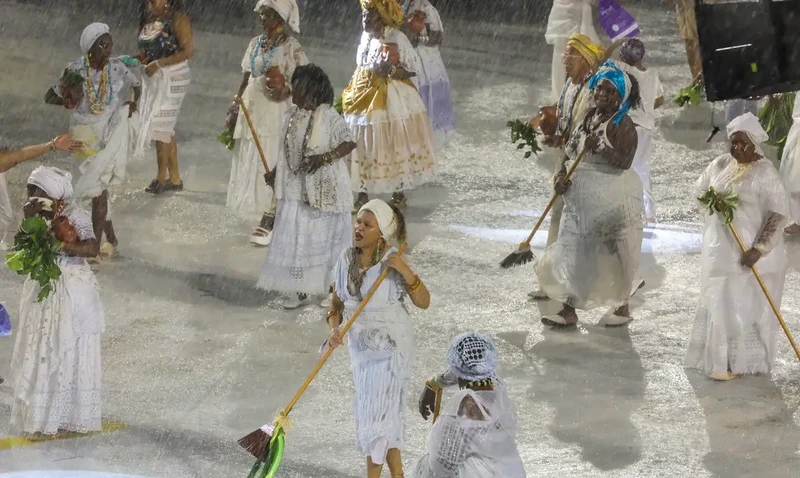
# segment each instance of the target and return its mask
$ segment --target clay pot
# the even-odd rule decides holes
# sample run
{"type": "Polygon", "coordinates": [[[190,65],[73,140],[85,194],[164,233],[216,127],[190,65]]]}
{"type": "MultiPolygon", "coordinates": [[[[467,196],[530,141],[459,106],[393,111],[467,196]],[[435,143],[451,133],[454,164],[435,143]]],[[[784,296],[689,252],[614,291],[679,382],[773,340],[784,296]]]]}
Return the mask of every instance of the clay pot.
{"type": "Polygon", "coordinates": [[[556,134],[558,125],[557,111],[555,106],[548,106],[540,109],[538,116],[539,120],[539,127],[543,134],[547,136],[552,136],[556,134]]]}
{"type": "Polygon", "coordinates": [[[62,242],[67,243],[73,243],[78,242],[78,234],[76,229],[69,221],[67,217],[63,216],[58,216],[53,223],[53,232],[56,238],[62,242]]]}
{"type": "Polygon", "coordinates": [[[63,98],[65,108],[70,109],[75,109],[81,102],[83,98],[84,94],[83,87],[81,86],[70,87],[63,84],[60,85],[61,94],[62,100],[63,98]]]}

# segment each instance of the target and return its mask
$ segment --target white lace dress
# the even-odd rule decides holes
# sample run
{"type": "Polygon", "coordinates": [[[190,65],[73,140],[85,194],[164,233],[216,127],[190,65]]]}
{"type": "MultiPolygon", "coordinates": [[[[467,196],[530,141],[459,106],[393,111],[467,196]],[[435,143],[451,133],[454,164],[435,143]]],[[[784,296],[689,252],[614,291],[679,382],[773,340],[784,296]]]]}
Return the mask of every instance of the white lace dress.
{"type": "Polygon", "coordinates": [[[400,56],[400,65],[409,72],[419,73],[421,69],[420,59],[407,37],[400,31],[389,27],[382,38],[374,38],[367,33],[363,33],[357,56],[357,67],[350,84],[343,93],[344,114],[358,145],[351,157],[351,177],[354,191],[375,194],[385,194],[414,189],[434,179],[435,151],[431,127],[426,107],[417,89],[411,80],[386,80],[375,72],[376,63],[380,60],[385,45],[396,45],[400,56]]]}
{"type": "MultiPolygon", "coordinates": [[[[706,209],[701,260],[701,285],[700,300],[684,366],[701,370],[708,374],[724,374],[729,370],[735,374],[768,373],[774,364],[779,324],[751,270],[740,265],[741,250],[719,214],[709,215],[706,209]]],[[[783,219],[772,236],[767,253],[757,262],[756,266],[775,303],[780,307],[787,268],[787,260],[782,231],[783,226],[789,217],[788,199],[779,174],[768,160],[759,160],[749,168],[741,168],[733,157],[727,154],[716,159],[709,165],[697,182],[696,196],[703,195],[711,185],[718,191],[734,191],[740,196],[733,223],[746,247],[753,245],[770,213],[780,214],[783,219]]]]}
{"type": "Polygon", "coordinates": [[[429,434],[425,453],[417,463],[413,477],[418,478],[523,478],[527,476],[515,441],[517,422],[513,406],[504,387],[500,383],[495,391],[474,391],[467,389],[458,391],[448,402],[429,434]]]}
{"type": "MultiPolygon", "coordinates": [[[[81,432],[101,430],[101,336],[105,327],[104,313],[96,278],[84,258],[63,256],[58,260],[62,275],[56,282],[54,293],[42,302],[37,302],[39,287],[37,282],[27,279],[24,284],[20,304],[20,318],[11,365],[11,383],[13,387],[12,426],[27,433],[55,434],[59,429],[81,432]]],[[[94,239],[90,216],[82,210],[72,209],[68,214],[69,220],[77,230],[80,240],[94,239]]]]}
{"type": "MultiPolygon", "coordinates": [[[[407,407],[408,384],[414,358],[414,344],[413,329],[405,302],[408,298],[404,278],[394,271],[390,272],[347,334],[348,347],[355,387],[354,414],[357,446],[363,456],[370,456],[375,464],[383,464],[387,450],[395,448],[403,450],[405,446],[405,414],[407,407]]],[[[335,268],[335,292],[345,305],[344,321],[348,320],[386,266],[386,258],[397,249],[391,248],[380,263],[367,270],[359,293],[356,297],[348,289],[348,271],[350,264],[350,249],[342,253],[335,268]]]]}
{"type": "Polygon", "coordinates": [[[339,159],[309,175],[298,171],[305,157],[331,152],[343,143],[353,141],[349,128],[341,116],[329,105],[321,105],[314,113],[293,106],[286,114],[284,130],[283,153],[277,165],[275,184],[278,206],[272,240],[257,287],[267,290],[313,294],[326,294],[333,281],[333,268],[342,251],[352,246],[352,196],[349,173],[345,159],[339,159]]]}
{"type": "MultiPolygon", "coordinates": [[[[643,234],[643,198],[641,180],[633,169],[624,170],[611,166],[597,153],[588,152],[571,178],[572,185],[563,196],[564,205],[556,242],[548,247],[534,265],[540,287],[550,298],[580,309],[589,309],[603,306],[618,307],[629,300],[632,282],[637,274],[643,234]]],[[[575,160],[587,136],[584,128],[579,128],[573,134],[565,150],[570,161],[575,160]]],[[[606,132],[607,124],[600,126],[600,131],[606,132]]]]}
{"type": "MultiPolygon", "coordinates": [[[[241,63],[242,72],[251,74],[248,85],[242,95],[242,99],[258,132],[260,142],[270,169],[274,168],[282,154],[282,129],[284,113],[292,106],[291,98],[277,102],[268,97],[266,91],[266,69],[273,67],[279,67],[287,82],[291,82],[296,67],[308,64],[308,60],[299,43],[295,38],[291,37],[284,43],[272,49],[258,48],[260,37],[255,37],[250,42],[241,63]]],[[[243,113],[240,111],[234,133],[235,142],[226,202],[227,207],[243,215],[274,213],[274,201],[273,190],[263,182],[265,172],[262,161],[243,113]]]]}

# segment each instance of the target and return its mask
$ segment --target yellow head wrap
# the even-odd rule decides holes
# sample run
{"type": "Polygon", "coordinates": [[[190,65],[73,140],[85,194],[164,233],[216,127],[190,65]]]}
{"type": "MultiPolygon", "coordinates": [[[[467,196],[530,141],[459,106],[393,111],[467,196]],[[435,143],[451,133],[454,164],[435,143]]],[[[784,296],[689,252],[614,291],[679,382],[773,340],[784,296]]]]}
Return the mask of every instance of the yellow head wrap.
{"type": "Polygon", "coordinates": [[[396,0],[360,0],[362,9],[375,9],[379,14],[384,23],[388,26],[396,28],[401,28],[404,19],[403,10],[396,0]]]}
{"type": "Polygon", "coordinates": [[[603,59],[605,52],[604,48],[600,45],[594,44],[588,36],[581,34],[572,34],[567,42],[567,46],[572,47],[580,53],[587,61],[592,66],[596,66],[603,59]]]}

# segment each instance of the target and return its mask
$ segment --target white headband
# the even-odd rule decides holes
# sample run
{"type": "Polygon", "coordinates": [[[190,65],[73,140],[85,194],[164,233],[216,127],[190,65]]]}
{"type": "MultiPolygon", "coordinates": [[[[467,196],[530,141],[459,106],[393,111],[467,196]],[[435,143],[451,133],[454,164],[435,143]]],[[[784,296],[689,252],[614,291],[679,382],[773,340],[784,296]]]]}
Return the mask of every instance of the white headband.
{"type": "Polygon", "coordinates": [[[388,241],[394,240],[397,229],[397,221],[393,210],[387,203],[379,199],[372,199],[360,208],[359,213],[366,211],[371,212],[376,218],[383,237],[388,241]]]}

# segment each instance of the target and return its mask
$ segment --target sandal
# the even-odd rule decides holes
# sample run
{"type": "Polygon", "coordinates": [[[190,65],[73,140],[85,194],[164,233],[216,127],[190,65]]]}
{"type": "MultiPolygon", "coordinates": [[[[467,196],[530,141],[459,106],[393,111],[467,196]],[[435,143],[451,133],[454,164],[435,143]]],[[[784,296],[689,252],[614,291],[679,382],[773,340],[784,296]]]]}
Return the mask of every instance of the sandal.
{"type": "Polygon", "coordinates": [[[710,374],[709,376],[712,380],[719,381],[727,381],[734,380],[739,378],[739,376],[734,374],[729,371],[722,374],[710,374]]]}
{"type": "Polygon", "coordinates": [[[261,227],[257,227],[254,232],[250,236],[249,242],[255,245],[264,247],[268,246],[271,242],[272,231],[266,229],[261,227]]]}
{"type": "Polygon", "coordinates": [[[144,191],[155,195],[163,194],[166,190],[166,183],[161,183],[155,178],[144,191]]]}

